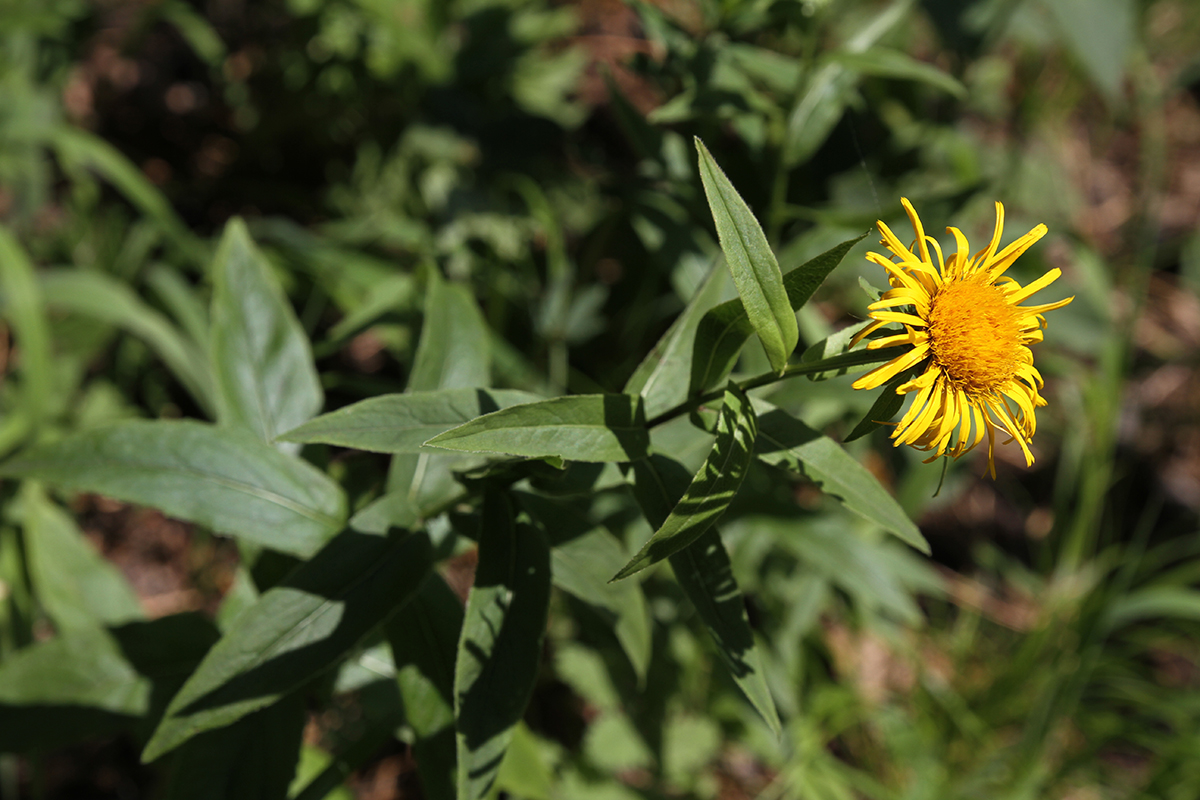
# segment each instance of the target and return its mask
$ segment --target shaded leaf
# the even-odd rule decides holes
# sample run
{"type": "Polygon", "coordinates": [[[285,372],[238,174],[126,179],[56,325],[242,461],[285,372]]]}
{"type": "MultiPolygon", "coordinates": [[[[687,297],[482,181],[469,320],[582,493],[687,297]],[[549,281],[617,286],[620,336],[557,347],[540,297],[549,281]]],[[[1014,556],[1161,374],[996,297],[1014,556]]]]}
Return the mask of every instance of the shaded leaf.
{"type": "Polygon", "coordinates": [[[70,514],[48,500],[36,484],[26,482],[21,487],[20,498],[25,536],[24,540],[31,577],[38,599],[60,632],[83,627],[92,628],[102,624],[115,625],[143,618],[143,611],[135,593],[119,570],[99,554],[85,538],[70,514]]]}
{"type": "Polygon", "coordinates": [[[280,285],[240,219],[235,218],[226,225],[212,267],[213,287],[210,348],[218,401],[218,419],[222,424],[242,427],[254,432],[262,441],[273,442],[276,436],[309,420],[323,406],[323,393],[315,367],[309,341],[280,285]]]}
{"type": "MultiPolygon", "coordinates": [[[[744,343],[752,331],[744,308],[737,299],[712,307],[700,321],[696,329],[692,355],[689,392],[693,394],[701,393],[728,376],[732,370],[744,343]]],[[[834,268],[838,266],[850,250],[868,234],[864,233],[858,237],[842,242],[783,275],[783,284],[792,308],[797,310],[804,306],[834,268]]]]}
{"type": "Polygon", "coordinates": [[[536,395],[516,390],[463,388],[376,396],[316,418],[297,428],[281,435],[281,440],[308,443],[318,442],[376,452],[405,453],[419,453],[424,442],[444,432],[485,414],[515,405],[533,402],[539,399],[536,395]]]}
{"type": "MultiPolygon", "coordinates": [[[[446,283],[436,268],[425,269],[426,292],[422,328],[406,390],[408,394],[438,390],[471,389],[490,385],[491,367],[491,333],[468,287],[446,283]]],[[[358,530],[383,533],[389,526],[403,525],[402,519],[411,508],[425,508],[441,503],[458,489],[451,470],[465,466],[462,457],[424,452],[400,452],[393,456],[387,476],[386,493],[355,514],[352,523],[358,530]]]]}
{"type": "Polygon", "coordinates": [[[145,748],[143,759],[150,762],[205,730],[225,726],[276,701],[320,673],[330,669],[373,628],[384,621],[417,592],[431,569],[432,547],[426,534],[401,532],[387,537],[364,535],[349,531],[341,533],[280,585],[265,592],[258,602],[239,615],[172,701],[160,725],[145,748]]]}
{"type": "Polygon", "coordinates": [[[467,452],[493,453],[534,458],[556,456],[568,460],[595,462],[636,460],[645,456],[649,440],[640,398],[616,394],[568,396],[514,406],[485,415],[433,438],[424,444],[430,446],[467,452]]]}
{"type": "Polygon", "coordinates": [[[1200,620],[1200,592],[1190,587],[1162,585],[1138,589],[1116,599],[1111,603],[1104,616],[1105,629],[1112,630],[1139,621],[1161,618],[1195,621],[1200,620]]]}
{"type": "Polygon", "coordinates": [[[881,526],[909,545],[926,554],[930,552],[928,544],[917,527],[879,481],[836,442],[812,429],[786,412],[766,402],[755,399],[754,406],[758,410],[759,432],[756,456],[767,463],[803,473],[826,493],[836,498],[848,509],[881,526]]]}
{"type": "Polygon", "coordinates": [[[139,168],[132,163],[116,148],[99,136],[72,125],[59,125],[54,128],[53,145],[60,161],[68,170],[82,168],[94,171],[110,183],[135,207],[155,224],[179,250],[193,262],[198,264],[202,254],[201,244],[177,215],[164,194],[158,190],[139,168]]]}
{"type": "Polygon", "coordinates": [[[222,730],[208,732],[188,741],[173,760],[166,796],[168,800],[284,800],[296,770],[304,727],[308,719],[304,697],[291,694],[222,730]]]}
{"type": "MultiPolygon", "coordinates": [[[[705,352],[696,350],[697,328],[715,306],[732,292],[732,282],[728,271],[717,264],[711,271],[699,290],[694,295],[684,310],[635,370],[623,388],[623,393],[640,395],[643,399],[647,417],[651,418],[685,401],[688,395],[690,377],[693,373],[694,352],[705,352]]],[[[722,305],[735,308],[744,316],[744,310],[739,300],[734,299],[722,305]]],[[[751,332],[747,321],[742,337],[742,342],[751,332]]]]}
{"type": "Polygon", "coordinates": [[[433,574],[401,614],[396,615],[387,625],[387,634],[397,669],[396,678],[408,725],[412,728],[416,738],[413,744],[424,795],[432,800],[455,800],[456,748],[454,729],[454,667],[464,613],[459,599],[439,575],[433,574]]]}
{"type": "Polygon", "coordinates": [[[1128,59],[1134,47],[1138,28],[1137,17],[1137,4],[1131,0],[1042,0],[1052,13],[1066,44],[1085,69],[1091,79],[1111,102],[1116,102],[1120,97],[1128,59]]]}
{"type": "Polygon", "coordinates": [[[134,420],[73,434],[52,443],[31,448],[0,466],[0,476],[31,478],[74,491],[93,492],[121,500],[155,507],[172,516],[301,557],[311,555],[343,525],[346,503],[341,488],[314,467],[235,431],[193,421],[152,421],[134,420]]]}
{"type": "Polygon", "coordinates": [[[546,530],[552,545],[551,558],[552,576],[554,585],[592,606],[607,619],[640,681],[645,678],[651,654],[651,628],[644,594],[638,581],[608,583],[605,577],[613,574],[627,562],[628,554],[620,540],[604,527],[596,524],[573,506],[521,491],[517,496],[522,507],[546,530]]]}
{"type": "Polygon", "coordinates": [[[75,269],[53,269],[43,271],[39,277],[48,304],[52,307],[84,315],[118,327],[136,336],[148,345],[205,411],[215,412],[216,404],[207,353],[186,337],[164,316],[141,300],[128,286],[105,274],[96,271],[75,269]]]}
{"type": "Polygon", "coordinates": [[[882,47],[874,47],[859,53],[843,52],[832,55],[833,60],[861,74],[921,82],[959,98],[965,97],[967,93],[966,88],[954,77],[930,63],[918,60],[900,51],[882,47]]]}
{"type": "Polygon", "coordinates": [[[848,435],[844,437],[843,442],[850,442],[869,434],[882,425],[887,424],[900,409],[904,402],[904,396],[896,393],[896,388],[911,377],[910,371],[906,371],[885,385],[869,410],[848,435]]]}
{"type": "Polygon", "coordinates": [[[97,627],[84,627],[71,630],[53,639],[35,644],[18,651],[0,664],[0,752],[23,752],[33,748],[61,745],[82,738],[129,728],[146,712],[150,705],[151,682],[137,673],[125,658],[109,634],[97,627]]]}
{"type": "Polygon", "coordinates": [[[458,736],[458,800],[477,800],[486,796],[493,784],[516,725],[522,717],[536,681],[550,598],[550,550],[544,536],[536,527],[514,522],[514,510],[507,495],[492,491],[485,495],[479,539],[479,559],[474,583],[468,599],[456,666],[454,688],[458,736]]]}
{"type": "Polygon", "coordinates": [[[425,312],[420,339],[407,386],[408,391],[423,391],[441,388],[485,387],[491,384],[490,375],[491,365],[489,329],[468,286],[446,282],[435,268],[429,268],[427,272],[425,312]]]}
{"type": "Polygon", "coordinates": [[[724,394],[724,405],[718,419],[715,441],[708,457],[677,504],[640,551],[614,576],[613,580],[623,579],[685,548],[712,526],[728,507],[740,486],[753,457],[757,426],[754,412],[747,397],[733,384],[724,394]]]}
{"type": "Polygon", "coordinates": [[[22,412],[34,421],[41,419],[52,406],[51,340],[42,295],[35,278],[33,265],[17,240],[6,228],[0,226],[0,295],[3,301],[3,315],[11,326],[21,353],[19,368],[21,382],[22,412]]]}
{"type": "MultiPolygon", "coordinates": [[[[843,115],[847,104],[853,96],[858,77],[853,71],[834,61],[829,61],[812,71],[805,87],[798,97],[788,118],[784,142],[783,160],[786,167],[793,167],[805,162],[820,148],[843,115]]],[[[841,52],[847,54],[860,54],[872,47],[910,12],[911,0],[894,0],[891,4],[860,30],[846,43],[841,52]]]]}
{"type": "Polygon", "coordinates": [[[700,140],[695,140],[699,156],[699,170],[722,248],[748,318],[761,342],[773,369],[781,372],[798,341],[798,325],[783,286],[782,275],[774,254],[756,218],[700,140]]]}
{"type": "MultiPolygon", "coordinates": [[[[758,652],[727,552],[715,527],[709,527],[691,545],[669,557],[676,578],[704,621],[736,683],[754,707],[777,735],[780,731],[779,717],[766,683],[761,656],[758,652]]],[[[649,523],[661,527],[689,487],[690,475],[678,462],[664,456],[656,455],[633,465],[633,492],[649,523]]]]}

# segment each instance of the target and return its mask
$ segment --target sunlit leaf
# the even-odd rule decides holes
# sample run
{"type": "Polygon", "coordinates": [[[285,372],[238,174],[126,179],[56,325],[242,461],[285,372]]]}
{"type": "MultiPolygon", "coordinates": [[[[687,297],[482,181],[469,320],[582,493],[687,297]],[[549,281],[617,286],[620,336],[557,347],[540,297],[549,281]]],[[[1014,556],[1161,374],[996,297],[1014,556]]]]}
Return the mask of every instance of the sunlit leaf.
{"type": "Polygon", "coordinates": [[[211,268],[214,282],[211,317],[211,354],[218,400],[218,419],[222,424],[248,429],[264,441],[273,442],[276,436],[309,420],[323,406],[323,393],[317,376],[309,341],[281,287],[241,221],[235,218],[227,224],[211,268]]]}
{"type": "Polygon", "coordinates": [[[134,420],[72,434],[52,443],[35,447],[0,465],[0,475],[36,479],[64,489],[96,493],[124,501],[155,507],[174,517],[201,524],[217,532],[242,537],[248,541],[301,556],[311,555],[343,525],[346,498],[340,488],[316,468],[239,432],[192,421],[150,421],[134,420]]]}
{"type": "Polygon", "coordinates": [[[618,394],[567,396],[510,407],[483,416],[426,441],[428,446],[466,452],[491,453],[535,458],[555,456],[568,460],[594,462],[635,460],[645,456],[649,438],[640,399],[618,394]]]}
{"type": "Polygon", "coordinates": [[[797,343],[799,334],[794,312],[788,301],[779,266],[759,223],[701,141],[697,137],[696,144],[699,155],[699,169],[722,248],[748,318],[759,338],[773,368],[781,372],[797,343]]]}
{"type": "MultiPolygon", "coordinates": [[[[732,370],[744,343],[752,331],[741,301],[733,300],[712,307],[701,319],[696,329],[692,353],[689,391],[693,394],[700,393],[727,377],[732,370]]],[[[832,270],[838,266],[849,251],[868,234],[864,233],[858,237],[842,242],[783,275],[783,283],[791,307],[797,310],[804,306],[832,270]]]]}
{"type": "Polygon", "coordinates": [[[512,406],[537,401],[537,395],[514,390],[482,389],[443,389],[435,391],[382,395],[367,399],[314,419],[280,437],[286,441],[311,443],[318,442],[376,452],[405,453],[420,453],[423,442],[482,415],[512,406]]]}
{"type": "Polygon", "coordinates": [[[929,546],[919,530],[891,495],[878,480],[836,442],[812,429],[788,413],[756,398],[754,405],[758,412],[759,432],[756,456],[767,463],[802,472],[826,493],[836,498],[850,510],[881,526],[909,545],[924,553],[929,554],[929,546]]]}

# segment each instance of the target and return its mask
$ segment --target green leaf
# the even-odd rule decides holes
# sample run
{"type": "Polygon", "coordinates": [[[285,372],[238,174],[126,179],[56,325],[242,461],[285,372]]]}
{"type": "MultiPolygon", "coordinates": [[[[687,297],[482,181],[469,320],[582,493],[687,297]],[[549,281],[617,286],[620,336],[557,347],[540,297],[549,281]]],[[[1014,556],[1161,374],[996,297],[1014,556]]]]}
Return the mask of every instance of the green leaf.
{"type": "Polygon", "coordinates": [[[1138,30],[1138,5],[1132,0],[1043,0],[1055,18],[1064,41],[1086,71],[1091,79],[1111,103],[1119,101],[1129,57],[1134,48],[1138,30]]]}
{"type": "MultiPolygon", "coordinates": [[[[805,162],[820,148],[843,115],[847,104],[853,98],[858,75],[835,61],[827,61],[812,72],[789,115],[784,140],[783,160],[785,168],[794,167],[805,162]]],[[[845,45],[841,52],[849,54],[860,54],[872,47],[889,31],[910,13],[911,0],[894,0],[891,4],[857,32],[845,45]]]]}
{"type": "Polygon", "coordinates": [[[573,506],[534,494],[519,492],[520,505],[545,529],[552,544],[551,562],[554,585],[592,606],[607,619],[640,681],[644,680],[651,655],[651,628],[644,594],[638,581],[608,583],[605,576],[613,574],[627,562],[628,554],[620,540],[604,527],[597,524],[573,506]]]}
{"type": "MultiPolygon", "coordinates": [[[[743,345],[752,330],[741,302],[734,300],[712,307],[698,323],[694,340],[691,367],[689,393],[694,394],[701,393],[728,376],[732,370],[743,345]]],[[[783,283],[791,308],[798,310],[804,306],[834,268],[838,266],[850,250],[868,234],[864,234],[841,243],[783,275],[783,283]]]]}
{"type": "Polygon", "coordinates": [[[183,0],[169,0],[160,4],[156,9],[164,19],[173,25],[188,44],[196,55],[214,69],[219,69],[225,60],[226,49],[219,35],[208,20],[183,0]]]}
{"type": "Polygon", "coordinates": [[[697,137],[695,141],[699,156],[699,170],[722,248],[748,318],[761,342],[773,369],[782,371],[797,344],[799,335],[794,312],[788,301],[779,266],[761,227],[748,206],[713,159],[701,140],[697,137]]]}
{"type": "Polygon", "coordinates": [[[546,762],[543,745],[522,721],[514,726],[511,742],[502,762],[496,780],[496,786],[508,796],[524,798],[528,800],[551,800],[555,797],[554,786],[555,775],[546,762]]]}
{"type": "Polygon", "coordinates": [[[840,64],[827,62],[812,72],[788,118],[783,159],[786,168],[796,167],[808,161],[824,143],[842,117],[848,101],[852,96],[858,77],[855,73],[840,64]]]}
{"type": "MultiPolygon", "coordinates": [[[[715,527],[710,527],[688,547],[671,555],[669,559],[678,581],[704,621],[735,681],[754,707],[777,735],[781,732],[779,718],[767,686],[761,658],[756,646],[746,613],[743,599],[732,572],[731,562],[715,527]]],[[[680,463],[664,456],[657,455],[633,465],[633,492],[649,523],[661,527],[669,517],[676,502],[689,488],[690,474],[680,463]]]]}
{"type": "Polygon", "coordinates": [[[304,557],[312,554],[344,524],[346,500],[341,489],[316,468],[241,433],[194,421],[146,421],[136,420],[72,434],[53,443],[33,447],[0,466],[0,476],[35,479],[69,490],[93,492],[121,500],[155,507],[169,515],[272,548],[304,557]]]}
{"type": "Polygon", "coordinates": [[[1112,630],[1143,620],[1160,618],[1193,621],[1200,621],[1200,591],[1182,586],[1161,585],[1138,589],[1114,600],[1104,614],[1103,621],[1105,630],[1112,630]]]}
{"type": "Polygon", "coordinates": [[[801,358],[802,363],[833,360],[830,368],[807,374],[810,381],[822,381],[848,374],[851,371],[862,371],[855,368],[895,358],[894,354],[885,349],[872,351],[868,351],[869,338],[861,341],[851,347],[850,342],[857,333],[870,324],[870,320],[850,325],[837,331],[806,349],[801,358]]]}
{"type": "MultiPolygon", "coordinates": [[[[729,271],[718,265],[711,270],[707,278],[680,315],[638,366],[623,388],[623,393],[640,395],[643,399],[647,417],[651,418],[687,400],[698,326],[706,314],[733,291],[729,271]]],[[[723,304],[737,309],[744,316],[744,309],[738,299],[723,304]]],[[[742,341],[749,335],[750,329],[747,321],[742,341]]]]}
{"type": "Polygon", "coordinates": [[[631,461],[645,457],[649,439],[640,398],[616,394],[568,396],[514,406],[485,415],[430,439],[425,445],[458,451],[502,454],[532,458],[555,456],[568,460],[592,462],[631,461]]]}
{"type": "Polygon", "coordinates": [[[273,442],[276,436],[309,420],[323,406],[323,393],[315,367],[309,341],[270,266],[258,250],[241,220],[236,218],[227,223],[212,265],[213,287],[210,349],[218,402],[218,420],[224,425],[249,429],[265,442],[273,442]]]}
{"type": "Polygon", "coordinates": [[[404,707],[406,720],[416,736],[413,747],[425,798],[432,800],[455,800],[456,756],[453,681],[455,659],[464,613],[460,601],[441,576],[433,574],[408,606],[387,624],[387,634],[397,670],[397,682],[404,707]]]}
{"type": "Polygon", "coordinates": [[[0,752],[21,752],[34,748],[60,745],[77,739],[130,727],[148,710],[152,683],[135,671],[106,632],[99,628],[83,627],[18,651],[0,664],[0,740],[0,752]]]}
{"type": "Polygon", "coordinates": [[[274,702],[322,672],[332,668],[369,632],[415,595],[431,570],[432,546],[426,534],[401,532],[387,537],[364,535],[349,531],[341,533],[280,585],[265,592],[255,604],[240,614],[174,698],[144,751],[143,761],[150,762],[204,731],[224,726],[274,702]]]}
{"type": "MultiPolygon", "coordinates": [[[[422,328],[406,390],[408,394],[438,390],[471,389],[490,385],[491,362],[490,331],[468,287],[446,283],[436,268],[430,267],[425,270],[426,293],[422,328]]],[[[386,493],[358,512],[351,522],[357,529],[380,533],[392,525],[401,525],[399,519],[412,507],[427,507],[441,503],[457,490],[451,470],[466,467],[461,456],[423,452],[400,452],[393,456],[387,476],[386,493]]]]}
{"type": "Polygon", "coordinates": [[[33,266],[17,239],[5,228],[0,227],[0,295],[3,299],[4,316],[12,327],[16,344],[21,354],[19,365],[21,384],[22,411],[35,421],[43,418],[52,406],[53,389],[50,334],[41,292],[36,281],[33,266]]]}
{"type": "Polygon", "coordinates": [[[967,93],[966,88],[955,78],[932,64],[918,60],[900,51],[882,47],[875,47],[859,53],[845,52],[834,54],[831,59],[861,74],[921,82],[959,98],[965,97],[967,93]]]}
{"type": "Polygon", "coordinates": [[[896,393],[896,388],[910,378],[910,372],[905,370],[905,373],[896,377],[885,385],[867,413],[843,440],[843,442],[850,442],[869,434],[882,425],[890,421],[903,405],[905,397],[896,393]]]}
{"type": "Polygon", "coordinates": [[[443,388],[485,387],[491,385],[490,375],[491,365],[489,329],[468,286],[446,282],[435,268],[428,268],[425,313],[419,343],[407,384],[408,391],[425,391],[443,388]]]}
{"type": "Polygon", "coordinates": [[[767,463],[803,473],[826,493],[838,499],[846,508],[883,527],[907,544],[928,555],[929,546],[919,530],[891,495],[874,476],[836,442],[812,429],[786,412],[766,402],[755,399],[754,406],[758,413],[759,431],[756,457],[767,463]]]}
{"type": "Polygon", "coordinates": [[[75,126],[59,125],[54,128],[53,145],[58,157],[67,171],[81,168],[93,170],[110,183],[136,208],[154,223],[188,259],[199,264],[202,252],[201,244],[177,215],[166,197],[146,178],[145,174],[132,163],[118,150],[102,138],[75,126]]]}
{"type": "Polygon", "coordinates": [[[207,732],[188,741],[172,762],[165,800],[281,800],[285,798],[297,766],[303,731],[308,718],[304,697],[291,695],[242,719],[226,729],[207,732]]]}
{"type": "Polygon", "coordinates": [[[148,345],[205,411],[214,412],[216,408],[215,395],[209,369],[208,354],[185,336],[164,316],[141,300],[128,286],[103,273],[78,269],[53,269],[42,271],[39,277],[47,303],[50,307],[84,315],[120,328],[138,337],[148,345]]]}
{"type": "Polygon", "coordinates": [[[529,403],[540,399],[535,395],[523,391],[473,388],[463,388],[376,396],[314,419],[303,425],[280,436],[285,441],[310,443],[317,442],[375,452],[406,453],[420,453],[422,444],[435,436],[485,414],[516,405],[529,403]]]}
{"type": "Polygon", "coordinates": [[[717,422],[716,439],[706,460],[677,504],[636,556],[614,576],[613,581],[628,577],[687,547],[709,529],[728,507],[740,486],[753,457],[757,426],[754,412],[748,399],[737,387],[731,384],[724,394],[724,404],[717,422]]]}
{"type": "Polygon", "coordinates": [[[69,514],[48,500],[35,483],[25,481],[20,490],[21,511],[25,535],[24,540],[31,578],[40,602],[60,632],[83,627],[92,628],[101,624],[114,625],[141,619],[144,615],[136,595],[120,571],[89,544],[69,514]]]}
{"type": "Polygon", "coordinates": [[[479,539],[479,561],[467,604],[456,665],[454,689],[458,736],[458,800],[478,800],[486,796],[493,784],[516,725],[521,720],[536,682],[549,606],[551,580],[549,547],[542,532],[533,526],[514,523],[514,510],[508,496],[492,490],[485,495],[479,539]]]}

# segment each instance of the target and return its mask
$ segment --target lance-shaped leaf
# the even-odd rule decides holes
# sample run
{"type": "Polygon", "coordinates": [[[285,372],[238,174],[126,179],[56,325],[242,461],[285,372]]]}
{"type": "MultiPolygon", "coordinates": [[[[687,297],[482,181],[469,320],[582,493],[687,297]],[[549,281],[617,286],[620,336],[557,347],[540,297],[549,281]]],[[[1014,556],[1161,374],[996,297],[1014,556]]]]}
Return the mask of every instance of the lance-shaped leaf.
{"type": "Polygon", "coordinates": [[[38,642],[11,655],[0,666],[0,751],[15,752],[60,745],[83,736],[105,734],[130,727],[150,708],[151,681],[137,673],[122,654],[110,635],[98,627],[81,627],[44,642],[38,642]]]}
{"type": "Polygon", "coordinates": [[[508,407],[538,401],[538,396],[526,392],[511,390],[464,388],[377,396],[318,417],[279,437],[286,441],[310,443],[317,442],[375,452],[420,454],[422,444],[433,437],[483,415],[508,407]]]}
{"type": "Polygon", "coordinates": [[[803,473],[826,493],[836,498],[848,509],[881,526],[906,543],[926,554],[930,552],[928,544],[918,529],[891,495],[870,472],[833,440],[821,434],[786,412],[766,402],[755,399],[754,403],[760,423],[756,457],[767,463],[803,473]]]}
{"type": "MultiPolygon", "coordinates": [[[[698,328],[707,313],[721,301],[732,296],[734,290],[728,271],[718,264],[694,295],[684,310],[638,366],[623,388],[624,393],[642,395],[647,417],[651,418],[687,400],[698,328]]],[[[745,317],[741,302],[735,299],[723,304],[735,308],[745,317]]],[[[751,333],[747,321],[742,341],[751,333]]]]}
{"type": "Polygon", "coordinates": [[[60,632],[85,627],[95,627],[101,624],[115,625],[143,618],[144,614],[134,591],[116,566],[97,553],[67,512],[50,501],[36,483],[24,482],[19,493],[29,570],[40,601],[60,632]]]}
{"type": "Polygon", "coordinates": [[[73,434],[50,444],[34,447],[0,466],[0,476],[31,478],[69,490],[93,492],[120,500],[155,507],[169,515],[282,551],[307,558],[343,526],[346,500],[340,487],[317,469],[243,433],[193,421],[153,421],[135,420],[73,434]]]}
{"type": "Polygon", "coordinates": [[[402,532],[385,537],[345,531],[282,583],[264,593],[258,602],[240,614],[173,699],[142,755],[150,762],[201,732],[230,724],[252,712],[269,705],[317,675],[336,665],[363,637],[415,595],[430,572],[433,550],[427,534],[402,532]]]}
{"type": "Polygon", "coordinates": [[[905,371],[883,387],[878,396],[866,414],[843,440],[845,442],[853,441],[872,432],[877,428],[891,420],[894,415],[900,410],[904,402],[904,396],[896,393],[896,388],[901,384],[911,378],[911,371],[905,371]]]}
{"type": "Polygon", "coordinates": [[[540,495],[518,491],[517,496],[521,505],[546,531],[552,546],[551,566],[554,585],[593,607],[609,623],[640,681],[645,678],[651,655],[652,633],[644,595],[640,584],[636,581],[610,583],[605,580],[628,561],[628,552],[618,538],[574,505],[540,495]]]}
{"type": "Polygon", "coordinates": [[[296,770],[302,736],[307,719],[305,698],[297,693],[245,717],[226,729],[207,732],[188,741],[173,761],[166,793],[166,800],[261,800],[285,797],[296,770]]]}
{"type": "Polygon", "coordinates": [[[754,412],[747,397],[732,383],[724,396],[724,405],[718,418],[715,441],[708,457],[677,504],[636,556],[617,573],[613,580],[623,579],[685,548],[708,530],[728,507],[741,484],[753,457],[757,426],[754,412]]]}
{"type": "Polygon", "coordinates": [[[617,394],[569,396],[509,407],[480,417],[428,440],[425,445],[452,450],[539,458],[556,456],[566,460],[592,462],[631,461],[645,457],[649,439],[640,398],[617,394]]]}
{"type": "MultiPolygon", "coordinates": [[[[768,689],[762,663],[745,610],[744,601],[732,572],[730,559],[715,527],[709,527],[692,545],[670,556],[669,560],[677,579],[706,625],[735,681],[751,703],[776,734],[780,732],[780,723],[773,699],[768,689]]],[[[676,461],[661,455],[633,464],[633,494],[651,525],[661,525],[669,516],[676,501],[687,489],[690,478],[688,471],[676,461]]]]}
{"type": "MultiPolygon", "coordinates": [[[[407,395],[437,390],[468,389],[490,385],[491,349],[489,328],[467,285],[447,284],[436,267],[425,268],[425,305],[420,337],[406,388],[407,395]]],[[[351,521],[352,526],[365,531],[381,533],[391,526],[400,526],[407,507],[413,505],[422,508],[439,505],[458,491],[451,470],[464,468],[464,457],[458,454],[419,452],[397,452],[393,457],[388,471],[385,494],[357,512],[351,521]]],[[[460,421],[430,433],[428,438],[465,421],[460,421]]]]}
{"type": "MultiPolygon", "coordinates": [[[[701,393],[726,378],[734,365],[745,341],[753,330],[741,301],[732,300],[711,308],[700,321],[696,331],[692,357],[689,392],[693,394],[701,393]]],[[[804,306],[832,270],[837,267],[848,252],[868,234],[864,233],[856,238],[842,242],[783,275],[783,283],[792,309],[797,310],[804,306]]]]}
{"type": "Polygon", "coordinates": [[[434,267],[427,271],[426,299],[421,334],[407,386],[409,391],[482,386],[490,386],[491,360],[489,328],[468,286],[445,281],[434,267]]]}
{"type": "Polygon", "coordinates": [[[240,219],[233,219],[225,228],[212,268],[214,284],[211,318],[211,359],[216,380],[219,419],[222,424],[241,427],[254,432],[262,441],[273,441],[277,435],[305,422],[322,409],[323,396],[309,341],[279,283],[240,219]]]}
{"type": "Polygon", "coordinates": [[[439,575],[433,574],[408,606],[387,624],[387,635],[395,662],[397,683],[404,707],[406,721],[416,736],[413,746],[424,794],[432,800],[454,800],[456,781],[453,678],[457,647],[463,623],[463,607],[453,591],[439,575]]]}
{"type": "Polygon", "coordinates": [[[43,299],[35,275],[33,264],[16,238],[4,228],[0,226],[0,298],[2,298],[4,318],[15,334],[21,357],[18,363],[21,379],[21,412],[31,420],[40,420],[51,411],[53,396],[53,376],[50,332],[43,299]]]}
{"type": "Polygon", "coordinates": [[[516,724],[521,720],[536,681],[550,598],[550,552],[545,536],[537,527],[516,523],[510,499],[497,491],[485,494],[479,540],[479,559],[474,583],[468,598],[456,665],[454,691],[456,703],[458,755],[458,800],[480,800],[493,785],[516,724]]]}
{"type": "Polygon", "coordinates": [[[798,325],[783,286],[782,275],[774,254],[761,227],[748,206],[716,163],[700,139],[696,138],[700,173],[721,246],[749,320],[761,342],[774,370],[782,371],[798,341],[798,325]]]}
{"type": "Polygon", "coordinates": [[[215,410],[213,382],[209,373],[208,354],[186,336],[164,316],[142,300],[124,283],[106,274],[94,270],[72,269],[51,269],[42,271],[39,277],[47,303],[51,308],[82,314],[118,327],[138,337],[149,346],[205,410],[211,412],[215,410]]]}

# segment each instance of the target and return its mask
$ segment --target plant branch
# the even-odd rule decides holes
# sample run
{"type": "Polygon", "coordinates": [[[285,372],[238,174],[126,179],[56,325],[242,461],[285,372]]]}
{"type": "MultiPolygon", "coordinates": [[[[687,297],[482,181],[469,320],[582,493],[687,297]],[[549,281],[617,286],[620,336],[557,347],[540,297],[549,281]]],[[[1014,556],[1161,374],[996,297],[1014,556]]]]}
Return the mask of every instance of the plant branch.
{"type": "MultiPolygon", "coordinates": [[[[790,378],[886,361],[895,357],[895,353],[885,349],[871,350],[863,349],[816,360],[790,365],[781,372],[768,372],[737,383],[740,389],[747,391],[790,378]]],[[[725,389],[719,389],[689,399],[659,414],[647,422],[647,427],[652,428],[665,423],[723,397],[725,389]]]]}

